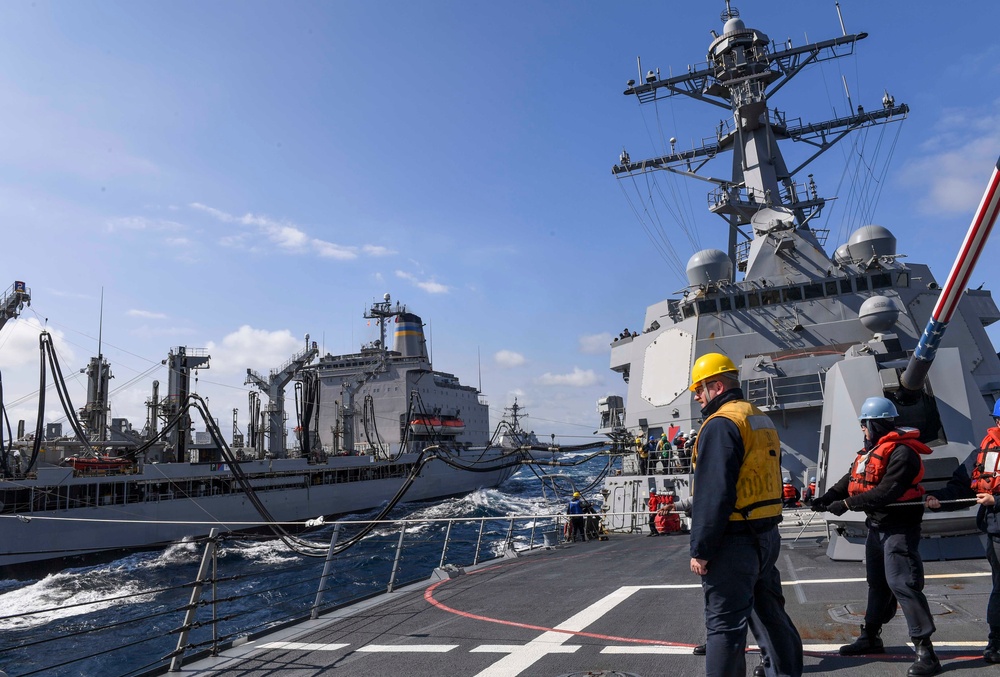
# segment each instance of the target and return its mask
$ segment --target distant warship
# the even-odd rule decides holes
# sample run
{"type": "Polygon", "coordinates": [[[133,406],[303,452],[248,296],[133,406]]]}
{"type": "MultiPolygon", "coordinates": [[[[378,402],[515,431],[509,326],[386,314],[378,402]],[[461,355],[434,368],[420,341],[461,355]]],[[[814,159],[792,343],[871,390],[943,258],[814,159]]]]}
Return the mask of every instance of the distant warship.
{"type": "MultiPolygon", "coordinates": [[[[1000,392],[1000,362],[984,328],[1000,319],[1000,312],[987,289],[964,289],[927,375],[909,392],[899,380],[943,291],[927,266],[904,259],[889,228],[870,224],[857,229],[829,255],[824,247],[828,231],[816,225],[827,202],[812,174],[800,180],[816,157],[852,132],[905,119],[909,108],[886,93],[875,108],[859,106],[841,117],[812,123],[794,119],[771,103],[771,96],[811,64],[852,54],[865,33],[849,34],[801,46],[774,42],[761,31],[747,26],[727,1],[721,35],[713,31],[707,63],[688,67],[686,73],[665,78],[650,69],[641,83],[630,80],[624,93],[646,104],[681,95],[730,110],[732,115],[718,124],[705,144],[680,151],[672,140],[669,154],[634,162],[625,151],[612,173],[647,186],[661,172],[700,179],[711,185],[707,206],[729,224],[728,248],[699,250],[686,264],[687,285],[679,294],[647,307],[641,333],[623,333],[612,343],[610,365],[628,384],[626,403],[613,396],[599,402],[603,431],[625,441],[700,427],[701,412],[688,389],[693,361],[707,352],[723,352],[737,364],[744,394],[774,420],[781,438],[783,474],[800,487],[817,475],[820,493],[844,474],[862,443],[856,414],[867,396],[884,395],[897,401],[901,424],[919,428],[933,455],[925,459],[925,487],[941,486],[991,425],[990,411],[1000,392]],[[720,179],[707,173],[710,160],[730,152],[732,176],[720,179]],[[791,140],[812,155],[791,165],[779,145],[791,140]]],[[[970,510],[925,515],[923,552],[932,559],[982,555],[970,510]]],[[[674,488],[682,497],[690,490],[689,475],[665,473],[639,476],[637,458],[627,455],[624,475],[610,478],[605,486],[606,508],[617,513],[640,510],[650,488],[674,488]]],[[[862,559],[865,530],[863,513],[828,518],[831,558],[862,559]]],[[[616,529],[635,529],[633,519],[613,518],[616,529]]],[[[947,248],[959,250],[957,239],[947,248]]]]}

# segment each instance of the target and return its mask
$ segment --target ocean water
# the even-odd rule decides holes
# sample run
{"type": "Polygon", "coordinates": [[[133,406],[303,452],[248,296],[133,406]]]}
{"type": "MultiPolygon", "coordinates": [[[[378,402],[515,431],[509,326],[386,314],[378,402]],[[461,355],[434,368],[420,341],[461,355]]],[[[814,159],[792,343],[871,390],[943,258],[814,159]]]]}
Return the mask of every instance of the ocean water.
{"type": "MultiPolygon", "coordinates": [[[[181,625],[205,546],[199,543],[179,543],[161,551],[134,552],[118,558],[27,577],[0,579],[0,669],[10,677],[36,674],[56,677],[135,675],[168,663],[181,625]]],[[[278,539],[223,540],[215,565],[216,585],[202,590],[202,600],[216,599],[214,625],[212,604],[198,607],[195,622],[203,625],[192,631],[188,640],[194,651],[207,649],[211,643],[258,632],[309,614],[324,566],[324,559],[300,557],[278,539]]],[[[448,537],[446,563],[467,567],[479,552],[480,562],[501,554],[510,535],[516,549],[542,543],[542,531],[555,528],[553,519],[517,520],[511,533],[508,515],[541,515],[564,512],[567,495],[575,487],[598,506],[600,481],[608,460],[599,456],[574,467],[523,468],[501,487],[433,503],[401,505],[392,513],[392,519],[422,520],[490,517],[480,541],[478,523],[455,522],[448,537]]],[[[442,522],[406,523],[403,556],[394,563],[402,523],[389,523],[378,527],[334,560],[322,606],[326,608],[386,590],[393,567],[397,565],[396,586],[427,578],[440,561],[448,525],[442,522]]],[[[308,534],[308,540],[328,545],[334,528],[328,526],[308,534]]],[[[361,520],[375,516],[373,512],[344,519],[361,520]]],[[[345,527],[340,537],[342,543],[352,527],[345,527]]]]}

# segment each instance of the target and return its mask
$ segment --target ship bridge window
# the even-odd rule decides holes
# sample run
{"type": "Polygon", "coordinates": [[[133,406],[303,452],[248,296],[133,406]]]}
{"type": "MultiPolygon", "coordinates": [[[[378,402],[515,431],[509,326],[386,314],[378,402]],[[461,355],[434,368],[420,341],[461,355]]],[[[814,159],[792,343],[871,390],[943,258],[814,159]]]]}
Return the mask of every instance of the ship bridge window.
{"type": "Polygon", "coordinates": [[[837,281],[827,281],[825,284],[825,291],[827,296],[837,296],[837,281]]]}
{"type": "Polygon", "coordinates": [[[694,315],[695,311],[693,304],[689,304],[682,306],[683,317],[686,318],[692,317],[694,315]]]}
{"type": "Polygon", "coordinates": [[[749,307],[752,308],[759,307],[761,304],[760,297],[757,292],[752,292],[748,294],[749,307]]]}
{"type": "Polygon", "coordinates": [[[698,301],[698,309],[697,307],[698,314],[706,314],[713,313],[717,312],[717,308],[715,299],[705,299],[698,301]]]}
{"type": "Polygon", "coordinates": [[[856,287],[857,291],[868,291],[868,279],[865,277],[857,277],[856,280],[856,287]]]}
{"type": "Polygon", "coordinates": [[[784,290],[783,291],[783,298],[785,302],[798,301],[802,300],[802,291],[801,287],[790,287],[784,290]]]}
{"type": "Polygon", "coordinates": [[[905,271],[900,271],[902,272],[897,273],[896,284],[897,287],[909,287],[909,273],[905,271]]]}
{"type": "Polygon", "coordinates": [[[872,274],[871,283],[872,289],[880,289],[892,286],[891,276],[887,273],[872,274]]]}
{"type": "Polygon", "coordinates": [[[804,289],[804,298],[807,300],[821,298],[824,294],[823,285],[819,283],[806,285],[804,289]]]}
{"type": "Polygon", "coordinates": [[[733,298],[734,304],[734,308],[738,310],[746,308],[746,297],[740,293],[733,298]]]}
{"type": "Polygon", "coordinates": [[[840,293],[851,293],[852,291],[851,281],[848,277],[840,280],[840,293]]]}
{"type": "Polygon", "coordinates": [[[772,290],[766,290],[761,292],[761,297],[762,305],[773,305],[781,303],[781,295],[780,291],[771,289],[772,290]]]}
{"type": "Polygon", "coordinates": [[[732,301],[731,297],[721,297],[719,300],[719,307],[720,311],[727,311],[731,310],[732,306],[732,301]]]}

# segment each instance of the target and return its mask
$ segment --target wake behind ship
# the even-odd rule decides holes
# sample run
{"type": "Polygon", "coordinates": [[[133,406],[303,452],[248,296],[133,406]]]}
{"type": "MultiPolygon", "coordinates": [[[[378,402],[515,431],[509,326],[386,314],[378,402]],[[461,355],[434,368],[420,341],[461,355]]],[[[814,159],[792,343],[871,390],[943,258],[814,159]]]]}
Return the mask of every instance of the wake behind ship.
{"type": "MultiPolygon", "coordinates": [[[[352,355],[326,355],[310,366],[319,349],[314,342],[266,377],[248,369],[247,382],[267,394],[268,404],[261,406],[259,392],[251,391],[251,421],[246,439],[234,429],[232,446],[224,440],[202,400],[189,392],[190,372],[208,367],[210,355],[180,347],[171,352],[169,392],[161,401],[154,381],[150,420],[139,434],[124,419],[114,419],[106,436],[106,396],[110,369],[102,357],[94,358],[89,369],[91,398],[79,412],[66,412],[77,435],[64,438],[58,425],[26,435],[3,453],[4,478],[0,479],[0,567],[111,550],[151,547],[208,534],[213,528],[223,532],[273,529],[295,549],[296,540],[287,532],[322,523],[322,518],[408,501],[430,500],[499,485],[518,468],[518,460],[491,446],[488,411],[476,388],[462,385],[455,375],[434,371],[427,354],[421,319],[385,295],[384,300],[373,304],[365,316],[378,324],[379,338],[352,355]],[[295,448],[286,450],[285,386],[296,381],[297,417],[295,448]],[[191,414],[201,411],[208,439],[190,440],[191,414]],[[390,325],[395,327],[393,350],[385,344],[390,325]]],[[[31,299],[21,282],[20,303],[31,299]]]]}

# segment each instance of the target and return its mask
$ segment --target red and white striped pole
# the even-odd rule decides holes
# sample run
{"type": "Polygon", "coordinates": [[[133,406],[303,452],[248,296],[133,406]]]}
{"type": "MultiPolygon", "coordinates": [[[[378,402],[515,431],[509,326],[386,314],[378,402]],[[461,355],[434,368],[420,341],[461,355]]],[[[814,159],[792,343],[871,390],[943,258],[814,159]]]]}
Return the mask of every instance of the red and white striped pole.
{"type": "Polygon", "coordinates": [[[921,391],[928,370],[935,357],[940,341],[967,286],[972,272],[1000,211],[1000,161],[999,159],[959,252],[917,347],[901,377],[901,386],[910,391],[921,391]]]}

